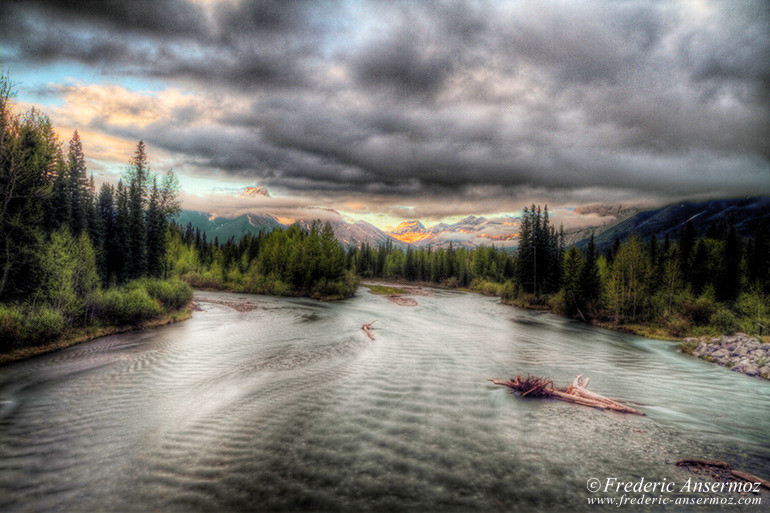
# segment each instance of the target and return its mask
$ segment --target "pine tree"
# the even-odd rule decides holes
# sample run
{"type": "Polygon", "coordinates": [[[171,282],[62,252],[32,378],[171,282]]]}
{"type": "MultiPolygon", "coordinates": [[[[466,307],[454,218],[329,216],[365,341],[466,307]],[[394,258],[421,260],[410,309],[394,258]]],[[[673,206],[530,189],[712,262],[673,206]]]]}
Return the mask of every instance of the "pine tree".
{"type": "Polygon", "coordinates": [[[53,157],[47,144],[44,126],[48,119],[35,111],[23,117],[14,116],[8,101],[13,89],[5,76],[0,76],[0,206],[0,295],[0,300],[23,298],[35,291],[38,285],[42,234],[40,229],[43,219],[43,207],[50,191],[46,168],[53,157]]]}
{"type": "Polygon", "coordinates": [[[98,198],[98,211],[103,232],[102,258],[99,260],[100,270],[100,274],[105,285],[111,282],[117,282],[122,271],[122,243],[116,217],[115,193],[114,188],[110,185],[105,183],[101,187],[98,198]]]}
{"type": "Polygon", "coordinates": [[[602,285],[597,262],[598,256],[596,249],[594,237],[593,231],[586,249],[580,272],[579,283],[580,298],[583,305],[589,305],[596,307],[601,295],[601,289],[602,285]]]}
{"type": "Polygon", "coordinates": [[[581,285],[581,277],[584,266],[584,262],[579,250],[573,246],[566,252],[564,259],[564,294],[565,314],[571,316],[580,311],[583,304],[581,285]]]}
{"type": "Polygon", "coordinates": [[[82,144],[79,134],[75,131],[69,144],[66,185],[71,211],[70,228],[75,235],[88,229],[88,213],[90,208],[88,191],[89,187],[86,167],[82,144]]]}
{"type": "Polygon", "coordinates": [[[717,300],[729,302],[734,301],[737,297],[741,287],[741,266],[743,258],[743,251],[742,242],[738,234],[733,220],[730,220],[722,254],[720,266],[716,281],[716,286],[717,300]]]}
{"type": "Polygon", "coordinates": [[[135,154],[131,161],[126,177],[129,181],[128,188],[128,236],[127,243],[131,249],[131,259],[128,264],[128,275],[131,279],[143,276],[147,271],[147,229],[145,215],[145,206],[148,202],[147,193],[147,185],[149,177],[149,170],[146,152],[143,141],[139,141],[135,154]]]}
{"type": "MultiPolygon", "coordinates": [[[[147,272],[150,276],[161,277],[164,272],[163,259],[165,252],[165,224],[163,215],[160,204],[160,191],[155,177],[151,190],[146,216],[146,230],[147,272]]],[[[228,267],[231,262],[225,262],[224,266],[228,267]]]]}
{"type": "Polygon", "coordinates": [[[131,240],[132,233],[130,223],[129,191],[120,179],[116,190],[115,197],[117,206],[116,211],[116,249],[119,255],[118,264],[118,281],[123,282],[129,280],[132,275],[132,270],[131,266],[134,258],[134,246],[131,240]]]}
{"type": "Polygon", "coordinates": [[[682,272],[687,283],[691,283],[691,259],[695,242],[696,235],[697,235],[692,221],[688,221],[683,229],[678,242],[678,251],[679,267],[682,272]]]}

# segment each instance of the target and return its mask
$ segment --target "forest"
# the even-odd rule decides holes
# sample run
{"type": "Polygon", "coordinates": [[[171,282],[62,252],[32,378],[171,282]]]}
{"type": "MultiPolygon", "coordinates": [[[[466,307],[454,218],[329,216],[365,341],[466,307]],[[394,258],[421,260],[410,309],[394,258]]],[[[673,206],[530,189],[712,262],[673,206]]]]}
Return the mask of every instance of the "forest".
{"type": "Polygon", "coordinates": [[[13,87],[6,76],[0,80],[0,341],[0,353],[42,343],[79,329],[106,326],[134,325],[181,309],[192,300],[192,287],[265,294],[306,296],[326,300],[352,297],[361,278],[424,283],[500,296],[504,302],[525,307],[547,308],[564,315],[607,326],[649,326],[652,334],[675,337],[741,331],[755,334],[769,324],[767,302],[770,291],[770,231],[765,223],[752,237],[740,238],[731,218],[715,224],[700,238],[690,223],[686,224],[677,240],[631,237],[600,254],[591,238],[584,250],[565,246],[563,231],[551,225],[548,208],[533,205],[522,210],[519,246],[514,253],[493,246],[473,248],[401,248],[388,244],[375,248],[367,245],[346,251],[336,240],[330,224],[315,223],[308,229],[295,226],[224,241],[210,241],[190,226],[178,226],[171,221],[179,209],[179,183],[173,171],[153,173],[144,143],[139,141],[117,185],[105,183],[97,190],[87,168],[81,139],[77,130],[66,144],[60,142],[48,116],[34,109],[21,113],[13,112],[13,87]]]}
{"type": "Polygon", "coordinates": [[[767,224],[760,226],[753,238],[740,238],[731,218],[715,224],[700,238],[688,222],[677,239],[643,241],[635,234],[600,254],[591,238],[584,250],[563,245],[563,231],[551,225],[547,207],[533,206],[523,208],[519,248],[513,253],[493,246],[473,248],[397,248],[388,244],[375,248],[365,245],[345,252],[334,242],[331,227],[315,226],[308,234],[296,226],[255,236],[246,235],[239,241],[208,241],[190,226],[174,228],[170,248],[173,273],[195,286],[271,294],[298,293],[315,297],[338,298],[353,295],[356,279],[384,279],[463,289],[501,297],[504,302],[525,307],[548,308],[557,313],[606,326],[647,326],[646,334],[680,337],[688,335],[727,333],[739,330],[753,335],[770,322],[767,297],[770,292],[770,235],[767,224]]]}
{"type": "Polygon", "coordinates": [[[59,142],[57,133],[46,115],[34,109],[15,114],[11,100],[15,90],[7,77],[0,78],[0,267],[0,353],[41,344],[67,334],[75,336],[86,327],[96,332],[102,326],[133,325],[177,310],[189,304],[193,290],[183,282],[169,278],[167,255],[168,230],[171,217],[178,209],[178,182],[172,170],[162,174],[152,173],[144,144],[140,140],[118,185],[103,184],[97,193],[92,175],[88,175],[81,138],[76,130],[67,145],[59,142]]]}

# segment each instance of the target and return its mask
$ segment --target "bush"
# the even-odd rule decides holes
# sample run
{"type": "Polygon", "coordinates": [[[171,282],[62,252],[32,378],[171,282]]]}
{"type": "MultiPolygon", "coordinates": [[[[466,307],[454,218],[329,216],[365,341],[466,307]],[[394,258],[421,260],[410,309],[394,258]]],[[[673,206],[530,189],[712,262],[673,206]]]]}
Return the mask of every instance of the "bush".
{"type": "Polygon", "coordinates": [[[484,280],[475,280],[470,284],[470,289],[483,295],[488,296],[497,296],[501,285],[496,284],[496,283],[484,280]]]}
{"type": "Polygon", "coordinates": [[[311,297],[318,299],[340,299],[352,296],[355,291],[355,282],[344,278],[334,281],[329,281],[323,277],[313,287],[311,293],[311,297]]]}
{"type": "Polygon", "coordinates": [[[738,319],[729,309],[721,308],[714,313],[711,318],[711,324],[725,334],[731,334],[738,330],[739,326],[738,319]]]}
{"type": "Polygon", "coordinates": [[[735,305],[735,309],[741,317],[751,318],[755,319],[764,317],[767,302],[765,297],[756,290],[751,290],[753,291],[742,293],[737,299],[735,305]]]}
{"type": "Polygon", "coordinates": [[[509,280],[504,283],[499,289],[499,294],[502,299],[511,299],[515,297],[515,288],[513,282],[509,280]]]}
{"type": "Polygon", "coordinates": [[[562,289],[556,294],[549,299],[548,305],[554,312],[558,314],[570,316],[574,314],[574,302],[566,302],[565,291],[566,290],[562,289]]]}
{"type": "Polygon", "coordinates": [[[33,342],[41,342],[50,340],[61,335],[65,327],[65,320],[60,313],[47,306],[45,306],[28,313],[25,319],[24,328],[27,341],[33,342]]]}
{"type": "Polygon", "coordinates": [[[678,337],[683,337],[690,333],[691,325],[689,320],[681,317],[674,317],[668,321],[666,328],[669,333],[673,336],[678,337]]]}
{"type": "Polygon", "coordinates": [[[164,280],[152,278],[143,278],[145,279],[136,280],[126,285],[126,288],[131,289],[141,288],[147,291],[150,297],[154,298],[167,310],[176,310],[181,308],[192,300],[193,292],[191,287],[186,283],[176,280],[164,280]]]}
{"type": "Polygon", "coordinates": [[[154,317],[161,313],[160,305],[148,293],[143,287],[122,287],[112,289],[92,295],[90,306],[98,317],[107,323],[120,325],[133,324],[154,317]]]}
{"type": "Polygon", "coordinates": [[[683,316],[695,325],[705,325],[709,323],[717,308],[717,305],[710,298],[702,297],[694,301],[687,301],[683,302],[681,310],[683,316]]]}
{"type": "Polygon", "coordinates": [[[26,309],[17,305],[10,306],[0,305],[0,350],[6,351],[21,347],[39,344],[61,335],[65,327],[65,321],[61,314],[47,306],[35,309],[26,309]]]}
{"type": "Polygon", "coordinates": [[[23,324],[23,316],[21,310],[15,306],[10,306],[0,305],[0,348],[5,351],[14,348],[22,338],[23,324]]]}

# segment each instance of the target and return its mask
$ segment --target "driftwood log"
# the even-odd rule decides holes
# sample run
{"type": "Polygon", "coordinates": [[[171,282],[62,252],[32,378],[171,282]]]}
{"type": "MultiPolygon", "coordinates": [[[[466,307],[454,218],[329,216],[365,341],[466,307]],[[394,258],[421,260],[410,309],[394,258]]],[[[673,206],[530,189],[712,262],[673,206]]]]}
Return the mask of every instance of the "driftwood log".
{"type": "Polygon", "coordinates": [[[601,409],[609,410],[638,415],[644,415],[644,413],[628,406],[614,399],[608,398],[586,389],[591,378],[582,378],[582,375],[578,375],[571,385],[561,388],[557,388],[550,379],[529,376],[525,377],[517,376],[511,380],[503,380],[488,378],[493,384],[507,387],[517,392],[523,397],[555,398],[563,401],[601,409]]]}
{"type": "Polygon", "coordinates": [[[361,328],[372,341],[376,340],[375,339],[373,332],[372,324],[377,321],[375,320],[368,323],[364,323],[361,328]]]}
{"type": "Polygon", "coordinates": [[[758,483],[766,489],[770,490],[770,481],[763,479],[759,477],[742,471],[736,470],[731,470],[732,475],[749,482],[754,483],[758,483]]]}
{"type": "Polygon", "coordinates": [[[752,474],[742,471],[733,469],[730,463],[719,460],[709,460],[697,458],[686,458],[681,460],[677,461],[676,465],[688,468],[692,473],[704,473],[720,481],[730,481],[734,477],[750,483],[757,483],[770,491],[770,481],[764,479],[752,474]]]}

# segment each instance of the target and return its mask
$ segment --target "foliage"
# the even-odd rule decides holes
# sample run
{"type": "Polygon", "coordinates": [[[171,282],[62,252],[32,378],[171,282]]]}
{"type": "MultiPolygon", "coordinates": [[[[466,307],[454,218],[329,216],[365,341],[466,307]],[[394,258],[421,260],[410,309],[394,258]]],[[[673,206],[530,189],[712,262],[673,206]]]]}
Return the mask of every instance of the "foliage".
{"type": "Polygon", "coordinates": [[[404,294],[407,292],[405,290],[400,288],[375,284],[364,284],[364,287],[368,288],[371,293],[377,295],[395,295],[404,294]]]}
{"type": "Polygon", "coordinates": [[[175,279],[163,280],[155,278],[143,278],[126,284],[126,288],[130,290],[141,288],[147,291],[148,295],[159,302],[166,310],[176,310],[181,308],[187,304],[192,300],[193,292],[191,287],[186,283],[175,279]]]}
{"type": "Polygon", "coordinates": [[[47,306],[43,306],[32,309],[16,305],[0,305],[0,351],[6,351],[35,344],[55,338],[63,332],[65,327],[65,320],[59,312],[47,306]]]}
{"type": "Polygon", "coordinates": [[[0,234],[0,350],[42,343],[61,334],[67,328],[87,325],[96,321],[130,324],[182,306],[191,300],[191,289],[184,283],[149,279],[119,286],[131,278],[166,276],[168,221],[178,208],[178,181],[171,170],[159,179],[150,173],[145,148],[141,140],[126,176],[126,185],[121,182],[115,187],[105,183],[97,196],[93,176],[88,176],[83,142],[77,130],[64,150],[48,117],[33,109],[21,115],[12,112],[13,87],[7,76],[0,76],[0,234]],[[104,290],[110,283],[119,285],[104,290]]]}

